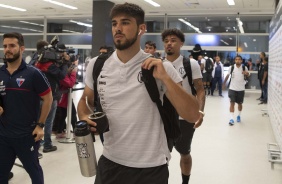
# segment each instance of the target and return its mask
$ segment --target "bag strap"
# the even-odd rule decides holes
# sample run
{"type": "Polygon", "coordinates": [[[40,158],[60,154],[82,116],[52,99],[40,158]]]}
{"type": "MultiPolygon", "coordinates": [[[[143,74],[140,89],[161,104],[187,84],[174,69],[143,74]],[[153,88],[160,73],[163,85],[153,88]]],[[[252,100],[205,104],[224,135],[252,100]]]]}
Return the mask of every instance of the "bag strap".
{"type": "Polygon", "coordinates": [[[150,70],[144,69],[142,67],[142,80],[144,83],[150,97],[152,101],[156,103],[161,116],[164,121],[162,114],[162,111],[160,110],[162,106],[162,103],[160,99],[160,95],[155,78],[153,76],[153,71],[154,67],[153,66],[150,70]]]}
{"type": "Polygon", "coordinates": [[[192,72],[190,60],[189,58],[183,57],[183,63],[184,69],[186,73],[183,77],[183,79],[187,76],[188,81],[191,88],[192,94],[192,95],[196,96],[196,90],[193,83],[192,72]]]}
{"type": "Polygon", "coordinates": [[[98,102],[97,103],[97,108],[100,110],[98,111],[102,111],[102,109],[99,98],[98,97],[97,84],[97,80],[103,67],[106,60],[110,57],[113,52],[114,51],[110,51],[110,52],[100,54],[95,62],[94,67],[93,65],[93,70],[92,75],[94,82],[93,86],[94,90],[94,101],[98,102]]]}

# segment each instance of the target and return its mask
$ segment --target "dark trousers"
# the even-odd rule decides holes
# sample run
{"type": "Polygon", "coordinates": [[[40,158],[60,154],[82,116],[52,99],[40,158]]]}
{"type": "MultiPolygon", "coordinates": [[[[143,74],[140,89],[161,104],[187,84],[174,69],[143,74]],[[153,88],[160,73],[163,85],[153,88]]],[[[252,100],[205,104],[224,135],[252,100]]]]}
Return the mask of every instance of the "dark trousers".
{"type": "MultiPolygon", "coordinates": [[[[57,133],[62,133],[66,128],[66,122],[65,120],[67,116],[67,108],[59,107],[57,107],[57,109],[53,124],[53,128],[52,129],[53,131],[57,131],[57,133]]],[[[77,122],[77,115],[76,117],[77,112],[74,104],[72,100],[72,107],[71,122],[73,130],[74,130],[76,122],[77,122]]]]}
{"type": "Polygon", "coordinates": [[[168,184],[168,177],[169,175],[168,168],[167,164],[155,167],[147,168],[134,168],[121,165],[111,161],[102,155],[99,160],[98,164],[97,173],[95,181],[95,184],[168,184]]]}
{"type": "Polygon", "coordinates": [[[263,90],[262,80],[260,79],[259,78],[259,82],[261,90],[261,94],[260,98],[263,99],[264,95],[263,90]]]}
{"type": "Polygon", "coordinates": [[[217,84],[218,84],[219,95],[222,95],[222,78],[220,77],[214,77],[212,80],[212,85],[211,94],[213,95],[215,89],[217,84]]]}
{"type": "Polygon", "coordinates": [[[39,163],[38,157],[39,141],[35,142],[33,137],[30,132],[30,136],[23,137],[19,138],[9,138],[1,136],[0,137],[0,183],[3,184],[8,184],[8,177],[17,156],[23,165],[24,169],[26,170],[30,177],[32,182],[32,184],[44,184],[43,170],[42,169],[39,163]]]}
{"type": "Polygon", "coordinates": [[[268,89],[268,83],[267,82],[263,85],[262,90],[263,88],[263,96],[262,101],[266,103],[267,103],[268,89]]]}

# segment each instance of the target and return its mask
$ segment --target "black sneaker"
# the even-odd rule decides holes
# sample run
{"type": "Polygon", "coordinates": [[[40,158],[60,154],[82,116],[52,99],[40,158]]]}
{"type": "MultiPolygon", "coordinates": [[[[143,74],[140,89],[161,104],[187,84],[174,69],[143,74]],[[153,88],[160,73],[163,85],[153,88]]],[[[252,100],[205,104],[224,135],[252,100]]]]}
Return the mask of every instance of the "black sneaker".
{"type": "Polygon", "coordinates": [[[56,146],[52,146],[49,148],[45,148],[43,149],[43,153],[47,153],[50,152],[58,150],[57,149],[57,147],[56,146]]]}
{"type": "Polygon", "coordinates": [[[14,173],[10,172],[8,178],[9,181],[12,177],[13,179],[13,174],[14,173]]]}
{"type": "Polygon", "coordinates": [[[40,153],[38,153],[38,159],[44,158],[42,157],[44,156],[40,153]]]}

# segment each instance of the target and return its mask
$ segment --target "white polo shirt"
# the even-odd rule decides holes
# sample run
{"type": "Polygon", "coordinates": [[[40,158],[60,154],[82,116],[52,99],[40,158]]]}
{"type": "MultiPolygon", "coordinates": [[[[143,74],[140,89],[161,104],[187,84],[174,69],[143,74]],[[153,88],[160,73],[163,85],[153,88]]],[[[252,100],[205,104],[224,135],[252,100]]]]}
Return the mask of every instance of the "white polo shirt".
{"type": "MultiPolygon", "coordinates": [[[[236,64],[234,64],[234,69],[231,76],[231,81],[229,89],[236,91],[244,91],[245,89],[245,85],[246,83],[244,79],[244,75],[242,74],[243,70],[242,65],[240,67],[236,67],[236,64]]],[[[231,72],[232,65],[231,67],[230,65],[228,72],[229,75],[231,72]]],[[[248,71],[247,67],[245,67],[245,71],[248,71]]]]}
{"type": "MultiPolygon", "coordinates": [[[[98,91],[103,109],[106,113],[109,120],[109,127],[110,131],[104,133],[104,146],[103,155],[112,161],[126,166],[140,168],[153,167],[165,164],[170,157],[163,125],[159,112],[155,103],[151,99],[146,89],[144,84],[141,80],[141,63],[151,55],[141,50],[130,60],[126,63],[121,63],[115,51],[106,61],[98,79],[98,91]]],[[[164,62],[163,64],[167,72],[176,83],[183,81],[170,62],[164,62]]],[[[92,73],[94,64],[97,59],[92,59],[89,64],[86,71],[86,77],[85,84],[93,90],[93,84],[92,73]]],[[[160,80],[156,80],[161,96],[166,92],[166,88],[160,80]]]]}
{"type": "MultiPolygon", "coordinates": [[[[177,59],[172,62],[172,64],[183,80],[182,82],[182,85],[183,87],[187,93],[192,94],[191,87],[188,81],[188,79],[186,76],[184,79],[183,78],[186,74],[183,64],[183,57],[181,54],[177,59]]],[[[192,74],[192,80],[198,79],[203,77],[201,71],[200,66],[196,60],[194,59],[190,59],[191,68],[192,74]]],[[[179,117],[179,119],[184,119],[181,117],[179,117]]]]}

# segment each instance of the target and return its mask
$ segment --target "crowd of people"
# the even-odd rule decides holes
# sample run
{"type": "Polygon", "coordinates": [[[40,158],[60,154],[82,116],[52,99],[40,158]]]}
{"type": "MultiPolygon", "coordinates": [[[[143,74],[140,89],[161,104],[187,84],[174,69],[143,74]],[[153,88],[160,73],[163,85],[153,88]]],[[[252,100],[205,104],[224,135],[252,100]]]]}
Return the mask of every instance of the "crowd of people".
{"type": "MultiPolygon", "coordinates": [[[[235,58],[235,64],[229,67],[228,74],[224,77],[224,67],[220,56],[216,55],[214,59],[204,54],[200,45],[196,44],[188,58],[182,55],[180,51],[185,41],[185,35],[178,29],[164,29],[161,36],[166,57],[162,57],[157,51],[156,44],[150,40],[145,43],[144,50],[140,49],[140,42],[142,35],[146,32],[145,13],[138,5],[130,3],[116,4],[110,12],[110,18],[112,22],[112,31],[115,48],[104,46],[100,48],[100,54],[109,53],[96,84],[93,78],[93,69],[98,56],[88,60],[87,66],[84,90],[76,108],[72,101],[72,126],[74,130],[77,119],[86,121],[91,127],[91,131],[96,132],[96,123],[88,118],[90,113],[89,104],[95,109],[97,105],[97,97],[103,111],[107,114],[110,130],[105,134],[99,132],[104,146],[102,155],[99,159],[95,184],[121,184],[146,183],[163,184],[168,183],[168,163],[171,157],[170,153],[174,147],[180,155],[180,165],[183,184],[189,183],[192,168],[191,145],[195,130],[202,125],[205,114],[204,110],[207,95],[213,96],[217,89],[219,96],[223,97],[222,91],[225,87],[230,76],[228,95],[230,102],[230,115],[229,126],[234,125],[234,118],[235,104],[238,104],[238,114],[235,121],[240,122],[244,99],[246,78],[250,76],[251,64],[247,67],[242,65],[243,59],[239,54],[235,58]],[[141,69],[151,70],[156,81],[161,100],[168,99],[179,115],[178,125],[182,135],[176,140],[168,139],[164,127],[162,118],[157,107],[151,99],[142,81],[139,77],[141,69]],[[94,95],[94,84],[98,89],[99,97],[94,95]],[[142,100],[133,101],[129,99],[140,99],[142,96],[142,100]]],[[[23,36],[19,33],[6,33],[3,37],[3,42],[5,62],[0,71],[0,76],[2,80],[0,84],[0,122],[0,183],[7,183],[12,176],[11,170],[16,158],[19,158],[34,184],[44,184],[43,172],[38,159],[43,156],[38,152],[41,143],[44,153],[56,151],[57,147],[52,144],[51,136],[54,132],[57,138],[64,137],[66,125],[65,121],[68,104],[68,89],[75,86],[78,61],[76,57],[68,55],[65,51],[61,52],[62,62],[46,61],[40,62],[42,58],[33,57],[30,64],[26,64],[22,56],[25,49],[23,36]],[[16,117],[14,111],[19,113],[16,117]]],[[[262,91],[260,98],[262,104],[267,103],[268,59],[262,51],[260,58],[260,62],[258,66],[258,77],[262,91]]],[[[37,56],[43,52],[44,46],[48,45],[48,41],[40,40],[37,45],[37,56]]],[[[65,44],[57,45],[61,50],[65,50],[65,44]]]]}

